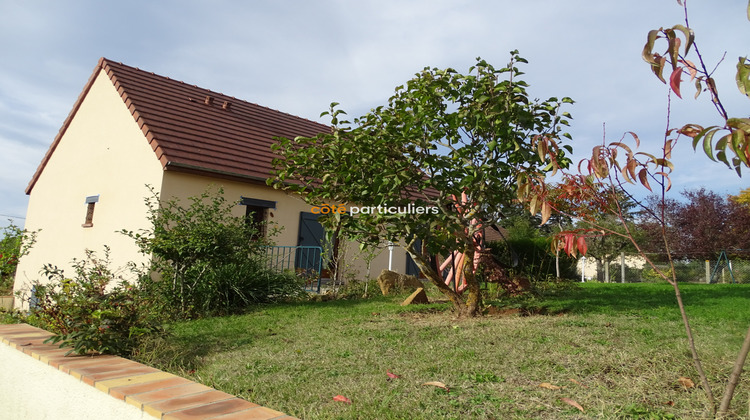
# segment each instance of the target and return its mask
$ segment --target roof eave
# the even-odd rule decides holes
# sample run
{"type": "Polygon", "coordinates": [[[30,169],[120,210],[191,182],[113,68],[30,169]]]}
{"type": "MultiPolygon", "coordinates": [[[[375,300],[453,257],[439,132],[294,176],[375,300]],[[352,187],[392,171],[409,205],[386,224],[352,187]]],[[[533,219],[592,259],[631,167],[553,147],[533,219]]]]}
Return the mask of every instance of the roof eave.
{"type": "Polygon", "coordinates": [[[257,184],[267,185],[266,182],[267,178],[231,172],[208,168],[168,160],[164,166],[165,171],[169,171],[187,173],[237,181],[244,182],[259,183],[257,184]]]}

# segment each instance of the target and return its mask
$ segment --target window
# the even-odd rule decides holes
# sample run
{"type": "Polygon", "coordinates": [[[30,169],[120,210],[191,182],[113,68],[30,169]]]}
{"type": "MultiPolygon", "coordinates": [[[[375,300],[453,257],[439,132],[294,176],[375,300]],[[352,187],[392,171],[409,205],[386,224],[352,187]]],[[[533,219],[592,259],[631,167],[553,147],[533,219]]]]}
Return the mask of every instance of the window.
{"type": "Polygon", "coordinates": [[[81,225],[84,227],[93,227],[93,217],[94,213],[95,205],[99,200],[99,194],[94,196],[90,196],[86,197],[85,202],[87,205],[87,209],[84,224],[81,225]]]}
{"type": "Polygon", "coordinates": [[[258,239],[266,236],[267,217],[269,209],[275,209],[277,202],[245,197],[241,197],[240,205],[246,206],[246,212],[245,212],[247,223],[256,228],[257,232],[252,239],[258,239]]]}

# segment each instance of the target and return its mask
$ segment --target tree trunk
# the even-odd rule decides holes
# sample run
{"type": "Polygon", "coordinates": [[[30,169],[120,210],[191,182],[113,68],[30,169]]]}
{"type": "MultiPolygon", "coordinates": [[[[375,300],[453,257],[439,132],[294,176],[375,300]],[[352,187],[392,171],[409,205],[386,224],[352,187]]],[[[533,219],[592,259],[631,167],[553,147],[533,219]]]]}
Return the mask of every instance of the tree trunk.
{"type": "MultiPolygon", "coordinates": [[[[453,306],[454,311],[461,317],[473,317],[479,314],[479,309],[481,305],[481,291],[472,270],[471,277],[467,277],[467,295],[465,299],[454,290],[446,285],[441,275],[426,261],[421,253],[417,253],[413,248],[413,244],[407,244],[405,249],[410,255],[421,272],[446,296],[453,306]]],[[[473,252],[471,258],[471,264],[473,264],[473,252]]],[[[470,258],[467,254],[466,258],[470,258]]]]}
{"type": "MultiPolygon", "coordinates": [[[[709,384],[696,348],[691,328],[676,279],[674,277],[668,281],[673,287],[678,306],[686,333],[689,347],[692,357],[694,365],[697,371],[713,414],[717,413],[716,412],[715,398],[709,384]]],[[[674,266],[670,263],[672,273],[674,273],[674,266]]]]}
{"type": "Polygon", "coordinates": [[[469,317],[474,317],[478,315],[481,307],[481,289],[479,283],[476,278],[474,270],[474,250],[471,249],[464,254],[464,275],[467,285],[466,294],[465,309],[463,315],[469,317]]]}
{"type": "Polygon", "coordinates": [[[462,298],[453,290],[444,283],[441,274],[440,276],[423,257],[421,253],[416,253],[412,246],[408,245],[405,249],[410,255],[421,272],[428,279],[450,300],[456,310],[460,310],[464,303],[462,298]]]}
{"type": "Polygon", "coordinates": [[[724,393],[717,415],[718,418],[723,418],[727,413],[737,385],[745,363],[746,358],[750,349],[750,327],[747,332],[741,349],[738,355],[724,393]]]}

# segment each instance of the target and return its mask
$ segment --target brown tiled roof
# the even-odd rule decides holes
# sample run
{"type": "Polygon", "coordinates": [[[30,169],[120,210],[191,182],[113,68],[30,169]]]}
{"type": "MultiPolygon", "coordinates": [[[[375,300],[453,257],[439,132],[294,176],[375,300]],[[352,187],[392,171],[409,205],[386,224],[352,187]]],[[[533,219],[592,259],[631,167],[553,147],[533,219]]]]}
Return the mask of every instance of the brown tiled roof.
{"type": "Polygon", "coordinates": [[[328,126],[195,86],[102,58],[35,173],[26,190],[29,194],[101,69],[105,71],[138,124],[165,170],[183,171],[222,177],[258,181],[263,181],[269,176],[274,155],[270,149],[274,137],[312,136],[330,130],[328,126]]]}

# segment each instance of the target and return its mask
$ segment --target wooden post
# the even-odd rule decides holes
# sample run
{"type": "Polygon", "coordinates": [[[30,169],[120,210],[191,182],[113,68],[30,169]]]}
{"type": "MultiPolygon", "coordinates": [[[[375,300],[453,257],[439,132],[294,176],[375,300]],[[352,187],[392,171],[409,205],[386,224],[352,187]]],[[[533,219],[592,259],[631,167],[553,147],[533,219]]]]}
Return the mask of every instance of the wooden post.
{"type": "Polygon", "coordinates": [[[609,274],[610,263],[609,261],[605,261],[604,263],[605,277],[605,283],[609,283],[610,282],[610,278],[609,274]]]}
{"type": "Polygon", "coordinates": [[[706,283],[709,284],[710,284],[711,280],[710,265],[710,261],[709,260],[705,260],[705,275],[706,283]]]}

